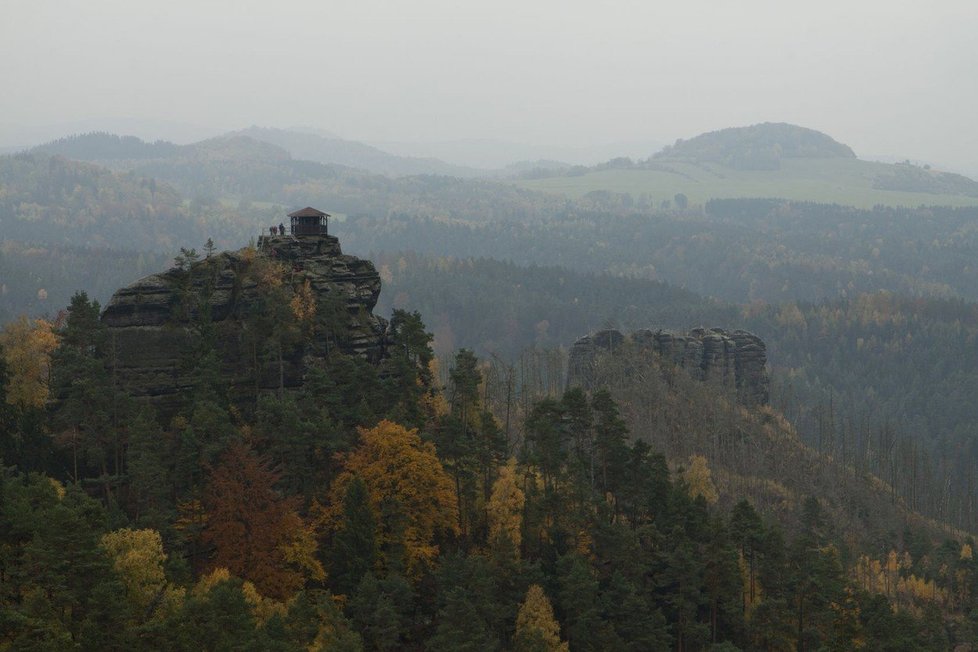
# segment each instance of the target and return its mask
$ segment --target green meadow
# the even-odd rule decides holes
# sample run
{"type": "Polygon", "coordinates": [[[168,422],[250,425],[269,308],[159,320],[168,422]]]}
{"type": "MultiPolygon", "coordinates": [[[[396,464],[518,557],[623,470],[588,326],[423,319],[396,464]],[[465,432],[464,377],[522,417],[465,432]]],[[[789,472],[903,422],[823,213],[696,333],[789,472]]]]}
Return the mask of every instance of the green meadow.
{"type": "Polygon", "coordinates": [[[685,194],[691,204],[700,204],[714,198],[778,197],[791,200],[841,204],[867,208],[877,205],[917,207],[923,205],[978,206],[978,197],[955,195],[883,190],[873,188],[875,177],[892,171],[893,165],[848,158],[782,159],[780,170],[737,170],[716,163],[663,159],[653,161],[657,169],[613,169],[593,171],[578,176],[564,176],[516,181],[518,185],[531,189],[558,194],[577,199],[593,191],[607,191],[631,195],[636,201],[646,195],[656,203],[671,199],[678,193],[685,194]]]}

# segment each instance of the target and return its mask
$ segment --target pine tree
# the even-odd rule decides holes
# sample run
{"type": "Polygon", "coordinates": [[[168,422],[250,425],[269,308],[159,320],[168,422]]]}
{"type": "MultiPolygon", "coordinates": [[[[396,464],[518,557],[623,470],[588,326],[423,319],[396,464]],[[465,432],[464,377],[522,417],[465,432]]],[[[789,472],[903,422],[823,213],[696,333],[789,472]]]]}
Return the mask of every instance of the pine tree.
{"type": "Polygon", "coordinates": [[[170,522],[175,511],[172,496],[172,483],[169,471],[170,463],[168,445],[162,429],[151,413],[144,409],[137,413],[129,427],[127,458],[127,472],[129,483],[129,498],[130,512],[136,523],[148,524],[160,530],[170,522]]]}
{"type": "Polygon", "coordinates": [[[435,416],[424,412],[425,398],[435,392],[431,363],[434,357],[431,347],[433,336],[426,330],[419,313],[394,309],[389,328],[391,343],[390,349],[391,355],[389,363],[393,372],[386,381],[389,403],[393,406],[386,416],[392,420],[403,423],[409,427],[421,428],[435,416]]]}
{"type": "Polygon", "coordinates": [[[599,586],[587,561],[579,555],[572,553],[561,558],[558,562],[557,569],[559,580],[558,605],[562,614],[568,643],[576,650],[602,650],[607,635],[606,624],[602,619],[599,599],[599,586]]]}
{"type": "Polygon", "coordinates": [[[746,617],[758,600],[760,592],[757,576],[758,558],[764,536],[764,528],[760,517],[748,501],[742,499],[733,508],[730,519],[730,531],[732,539],[739,548],[740,554],[747,569],[747,577],[742,595],[742,610],[746,617]]]}
{"type": "Polygon", "coordinates": [[[101,506],[72,484],[66,490],[46,477],[34,476],[26,482],[5,482],[3,510],[8,520],[5,540],[13,534],[21,541],[12,557],[9,549],[3,551],[4,592],[15,587],[20,600],[11,607],[1,608],[12,627],[5,633],[15,649],[49,649],[66,648],[115,649],[128,647],[126,590],[112,568],[112,563],[98,543],[99,533],[105,528],[106,516],[101,506]]]}
{"type": "Polygon", "coordinates": [[[427,642],[426,649],[435,652],[490,652],[499,648],[499,643],[494,636],[483,615],[468,598],[468,591],[460,587],[454,587],[448,590],[443,606],[436,616],[437,626],[434,634],[427,642]]]}
{"type": "Polygon", "coordinates": [[[666,620],[661,610],[653,605],[645,598],[637,587],[616,570],[608,580],[608,585],[601,595],[603,617],[610,625],[614,639],[610,638],[604,649],[628,650],[634,652],[641,652],[647,650],[665,650],[670,648],[671,641],[666,620]]]}
{"type": "Polygon", "coordinates": [[[415,599],[410,583],[402,576],[393,573],[380,580],[371,572],[364,576],[349,603],[349,612],[358,632],[362,634],[367,648],[374,650],[388,650],[401,649],[409,639],[410,630],[414,615],[415,599]]]}
{"type": "Polygon", "coordinates": [[[607,389],[596,391],[591,400],[591,406],[594,416],[595,456],[597,486],[602,494],[609,493],[618,494],[628,454],[627,438],[629,429],[620,415],[618,408],[607,389]]]}
{"type": "Polygon", "coordinates": [[[370,505],[366,487],[360,477],[354,477],[348,484],[343,504],[343,514],[337,530],[333,535],[329,553],[329,574],[330,584],[338,594],[351,595],[360,583],[363,576],[372,571],[377,560],[378,554],[376,539],[376,518],[370,505]]]}

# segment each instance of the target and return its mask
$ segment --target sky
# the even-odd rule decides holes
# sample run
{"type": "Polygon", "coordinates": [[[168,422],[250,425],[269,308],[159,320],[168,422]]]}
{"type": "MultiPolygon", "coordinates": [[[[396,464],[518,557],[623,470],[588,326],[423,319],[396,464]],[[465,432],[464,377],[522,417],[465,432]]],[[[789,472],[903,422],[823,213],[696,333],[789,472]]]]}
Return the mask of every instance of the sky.
{"type": "Polygon", "coordinates": [[[890,156],[978,171],[978,37],[978,3],[973,1],[831,0],[808,2],[753,0],[591,1],[479,0],[278,0],[271,2],[200,0],[0,0],[0,145],[59,125],[115,121],[123,127],[140,120],[194,126],[205,134],[250,126],[313,127],[347,138],[366,141],[435,142],[478,138],[577,147],[632,141],[670,142],[712,130],[767,121],[793,123],[824,131],[865,157],[890,156]]]}

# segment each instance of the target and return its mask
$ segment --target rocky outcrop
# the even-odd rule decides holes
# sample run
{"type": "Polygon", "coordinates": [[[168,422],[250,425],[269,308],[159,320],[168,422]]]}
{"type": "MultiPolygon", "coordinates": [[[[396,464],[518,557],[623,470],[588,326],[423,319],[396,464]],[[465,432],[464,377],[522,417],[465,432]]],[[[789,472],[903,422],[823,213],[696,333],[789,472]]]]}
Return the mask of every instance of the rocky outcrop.
{"type": "Polygon", "coordinates": [[[337,349],[378,364],[386,355],[386,321],[372,314],[382,285],[372,262],[342,253],[336,237],[324,236],[262,236],[257,250],[248,248],[214,255],[182,269],[176,268],[146,277],[115,293],[101,316],[110,337],[110,362],[117,381],[132,397],[149,400],[164,418],[181,407],[196,384],[201,343],[207,340],[215,353],[230,400],[242,406],[252,405],[260,392],[301,386],[309,368],[337,349]],[[299,325],[290,301],[304,292],[308,303],[315,305],[314,316],[299,325]]]}
{"type": "Polygon", "coordinates": [[[622,352],[631,355],[654,355],[685,370],[695,379],[718,382],[736,390],[738,396],[745,404],[764,404],[768,402],[768,377],[766,367],[766,346],[759,337],[743,330],[727,331],[717,328],[707,329],[699,328],[683,334],[667,330],[639,330],[627,335],[615,330],[603,330],[581,338],[574,343],[570,351],[568,363],[568,386],[581,386],[593,390],[595,366],[600,355],[622,352]]]}

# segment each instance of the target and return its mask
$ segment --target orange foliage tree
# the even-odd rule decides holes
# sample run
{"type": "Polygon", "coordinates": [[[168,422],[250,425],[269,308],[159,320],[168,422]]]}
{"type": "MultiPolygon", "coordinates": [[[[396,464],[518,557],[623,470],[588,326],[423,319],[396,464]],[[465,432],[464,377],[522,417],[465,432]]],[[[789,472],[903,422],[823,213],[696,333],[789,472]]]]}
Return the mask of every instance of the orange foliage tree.
{"type": "Polygon", "coordinates": [[[247,444],[240,442],[229,447],[211,473],[204,499],[206,522],[201,535],[205,543],[214,549],[209,568],[227,568],[232,574],[251,581],[263,595],[278,599],[288,598],[305,583],[307,578],[322,580],[325,574],[315,555],[316,539],[297,512],[297,497],[284,497],[274,488],[280,475],[270,468],[268,462],[253,452],[247,444]]]}
{"type": "Polygon", "coordinates": [[[371,507],[378,516],[377,540],[381,553],[381,561],[389,568],[403,562],[409,575],[415,575],[438,556],[438,546],[433,542],[438,533],[458,533],[457,507],[454,484],[437,457],[433,443],[422,441],[416,429],[409,429],[385,419],[372,429],[359,428],[361,442],[357,449],[342,458],[343,471],[331,485],[329,505],[322,516],[331,530],[337,527],[348,485],[354,477],[359,477],[366,486],[371,507]]]}

